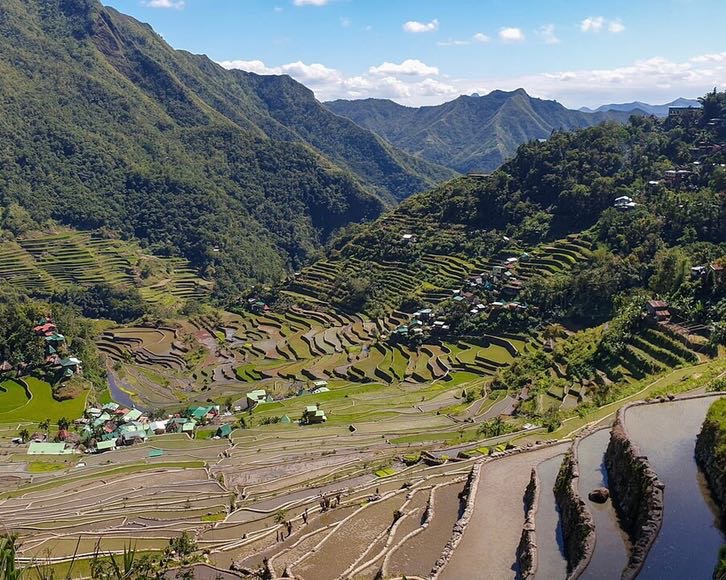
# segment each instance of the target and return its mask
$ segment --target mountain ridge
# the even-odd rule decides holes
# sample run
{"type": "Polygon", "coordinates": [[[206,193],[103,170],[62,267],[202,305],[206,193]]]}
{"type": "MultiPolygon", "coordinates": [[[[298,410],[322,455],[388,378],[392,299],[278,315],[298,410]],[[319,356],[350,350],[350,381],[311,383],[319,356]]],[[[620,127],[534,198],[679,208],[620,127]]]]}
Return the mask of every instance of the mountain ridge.
{"type": "Polygon", "coordinates": [[[0,102],[5,113],[0,121],[0,165],[2,172],[0,227],[5,235],[16,235],[7,224],[8,208],[22,209],[31,227],[57,222],[82,230],[103,228],[123,237],[137,238],[154,253],[185,256],[200,273],[217,282],[216,294],[228,301],[250,284],[278,280],[318,251],[333,231],[350,223],[375,218],[389,204],[450,176],[453,172],[410,157],[372,133],[324,109],[306,88],[288,78],[274,77],[265,81],[275,87],[285,86],[288,96],[271,115],[271,95],[283,93],[275,88],[263,92],[251,76],[227,70],[205,56],[172,49],[150,26],[92,0],[56,0],[23,2],[8,0],[0,5],[0,102]],[[323,120],[326,128],[315,132],[323,120]]]}
{"type": "Polygon", "coordinates": [[[629,114],[619,112],[585,113],[567,109],[558,102],[532,98],[523,88],[512,91],[495,90],[484,96],[461,96],[444,104],[417,108],[403,106],[389,100],[368,99],[357,101],[336,100],[324,103],[328,108],[337,114],[347,117],[356,123],[379,134],[400,148],[423,159],[463,172],[480,171],[491,171],[514,154],[518,146],[532,139],[547,138],[553,130],[582,128],[611,120],[625,122],[629,114]]]}
{"type": "Polygon", "coordinates": [[[655,105],[639,101],[635,101],[627,103],[614,103],[601,105],[594,109],[586,107],[580,107],[579,111],[590,113],[613,111],[628,112],[641,111],[645,114],[651,114],[660,117],[667,117],[669,107],[700,107],[700,102],[696,99],[691,99],[680,97],[670,102],[660,105],[655,105]]]}

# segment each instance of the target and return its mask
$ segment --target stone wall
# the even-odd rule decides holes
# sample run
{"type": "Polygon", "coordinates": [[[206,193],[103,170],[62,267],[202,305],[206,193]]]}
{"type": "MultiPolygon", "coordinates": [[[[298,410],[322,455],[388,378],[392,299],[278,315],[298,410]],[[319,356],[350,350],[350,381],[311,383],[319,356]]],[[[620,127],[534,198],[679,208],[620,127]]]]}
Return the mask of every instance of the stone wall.
{"type": "Polygon", "coordinates": [[[579,474],[576,447],[565,455],[555,486],[555,496],[560,513],[566,557],[568,564],[568,578],[578,578],[586,568],[593,554],[595,543],[595,527],[593,518],[579,492],[579,474]]]}
{"type": "Polygon", "coordinates": [[[519,577],[523,580],[527,580],[534,577],[537,567],[537,555],[536,528],[535,524],[537,509],[539,498],[539,480],[536,468],[532,468],[530,481],[525,491],[524,497],[524,501],[526,516],[519,545],[517,549],[517,560],[519,567],[519,577]]]}
{"type": "Polygon", "coordinates": [[[626,579],[635,577],[643,566],[646,557],[659,532],[663,517],[663,495],[664,485],[650,465],[646,456],[642,455],[639,449],[630,439],[624,425],[624,413],[631,404],[620,409],[611,432],[610,442],[606,451],[605,460],[608,473],[610,496],[620,519],[621,524],[629,535],[632,542],[631,556],[621,578],[626,579]]]}

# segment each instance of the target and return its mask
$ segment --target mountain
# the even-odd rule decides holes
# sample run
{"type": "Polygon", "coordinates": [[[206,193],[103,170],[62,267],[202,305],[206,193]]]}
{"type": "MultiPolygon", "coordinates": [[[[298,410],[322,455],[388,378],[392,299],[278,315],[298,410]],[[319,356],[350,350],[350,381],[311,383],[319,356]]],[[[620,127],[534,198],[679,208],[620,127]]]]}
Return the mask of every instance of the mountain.
{"type": "Polygon", "coordinates": [[[631,112],[639,112],[660,117],[666,117],[670,107],[701,107],[700,102],[696,99],[677,98],[672,102],[660,105],[653,105],[638,101],[627,103],[601,105],[594,110],[586,107],[579,108],[579,111],[588,113],[607,112],[612,111],[633,113],[631,112]]]}
{"type": "MultiPolygon", "coordinates": [[[[726,92],[712,97],[715,104],[704,109],[698,123],[682,124],[677,120],[633,116],[628,124],[608,123],[571,132],[560,131],[544,142],[531,141],[521,146],[514,158],[490,175],[467,175],[413,196],[371,223],[350,227],[332,241],[324,259],[302,270],[292,283],[293,296],[310,296],[312,304],[328,303],[338,309],[379,315],[395,310],[411,311],[436,305],[461,290],[472,275],[486,277],[494,266],[512,266],[508,259],[523,257],[521,283],[538,274],[553,275],[553,286],[525,293],[521,301],[590,323],[606,321],[615,308],[614,296],[640,288],[666,288],[691,272],[684,264],[702,265],[725,254],[726,224],[726,173],[722,166],[726,132],[711,126],[708,120],[726,112],[726,92]],[[583,261],[583,249],[596,249],[595,261],[575,275],[570,269],[583,261]],[[671,266],[678,264],[678,271],[650,279],[665,256],[671,266]],[[669,168],[698,167],[697,171],[687,170],[684,179],[672,179],[669,168]],[[614,201],[624,196],[631,200],[626,207],[614,201]]],[[[717,317],[719,294],[710,305],[715,310],[709,316],[717,317]]],[[[488,296],[488,300],[501,300],[498,294],[488,296]]],[[[508,287],[509,298],[518,291],[508,287]]],[[[702,291],[697,283],[690,291],[702,291]]]]}
{"type": "Polygon", "coordinates": [[[567,109],[557,102],[532,98],[522,88],[511,92],[494,91],[484,96],[462,96],[441,105],[416,108],[403,106],[389,100],[374,99],[354,100],[340,100],[324,103],[331,111],[377,133],[398,147],[423,159],[464,172],[491,171],[513,156],[518,146],[531,140],[548,138],[553,130],[582,128],[595,125],[607,120],[627,121],[628,114],[619,112],[587,113],[567,109]]]}
{"type": "Polygon", "coordinates": [[[352,222],[374,218],[383,211],[389,201],[405,197],[453,174],[402,152],[379,137],[324,108],[306,88],[287,77],[265,77],[224,69],[206,57],[172,49],[150,27],[93,0],[4,0],[0,6],[0,96],[0,208],[0,235],[17,235],[28,229],[41,228],[52,220],[80,229],[103,229],[112,234],[138,238],[150,251],[183,255],[206,276],[215,279],[218,295],[228,297],[251,283],[276,280],[317,251],[333,231],[352,222]]]}

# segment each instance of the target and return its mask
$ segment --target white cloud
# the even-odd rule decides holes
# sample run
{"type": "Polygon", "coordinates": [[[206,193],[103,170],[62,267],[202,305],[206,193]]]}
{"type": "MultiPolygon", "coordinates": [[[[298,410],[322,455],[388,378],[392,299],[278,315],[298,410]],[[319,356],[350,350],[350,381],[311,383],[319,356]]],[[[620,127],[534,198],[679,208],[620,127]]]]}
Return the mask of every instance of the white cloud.
{"type": "Polygon", "coordinates": [[[439,26],[438,19],[434,19],[427,23],[416,21],[409,21],[403,24],[403,28],[406,32],[413,33],[421,33],[430,32],[438,30],[439,26]]]}
{"type": "Polygon", "coordinates": [[[144,6],[152,8],[169,9],[180,9],[184,8],[185,4],[185,0],[148,0],[144,2],[144,6]]]}
{"type": "Polygon", "coordinates": [[[711,53],[697,56],[690,59],[690,62],[698,63],[711,62],[726,62],[726,52],[721,52],[719,53],[711,53]]]}
{"type": "Polygon", "coordinates": [[[523,31],[519,28],[513,27],[505,27],[500,29],[499,34],[499,38],[504,42],[522,42],[525,38],[523,31]]]}
{"type": "Polygon", "coordinates": [[[615,34],[621,33],[625,30],[625,26],[620,19],[607,20],[602,16],[591,16],[581,20],[580,27],[581,31],[586,32],[594,32],[596,33],[606,29],[609,32],[615,34]]]}
{"type": "Polygon", "coordinates": [[[545,24],[537,29],[536,33],[543,40],[545,44],[559,44],[560,40],[555,33],[555,26],[552,24],[545,24]]]}
{"type": "Polygon", "coordinates": [[[596,32],[600,31],[604,27],[605,19],[601,16],[597,16],[595,17],[588,17],[583,20],[580,24],[580,29],[584,32],[590,32],[588,31],[596,32]]]}
{"type": "Polygon", "coordinates": [[[488,43],[491,39],[486,35],[480,32],[473,35],[470,39],[451,39],[444,41],[438,41],[437,44],[439,46],[464,46],[472,44],[483,44],[488,43]]]}
{"type": "Polygon", "coordinates": [[[369,73],[375,75],[394,75],[417,76],[434,76],[439,74],[439,68],[427,65],[421,61],[416,59],[407,59],[399,63],[385,62],[378,66],[373,66],[369,68],[369,73]]]}
{"type": "Polygon", "coordinates": [[[231,60],[227,61],[222,61],[218,64],[227,69],[237,69],[260,74],[280,74],[280,69],[271,68],[267,67],[263,61],[259,60],[231,60]]]}
{"type": "Polygon", "coordinates": [[[341,17],[340,19],[340,23],[341,27],[345,28],[349,28],[352,24],[352,20],[348,17],[341,17]]]}
{"type": "Polygon", "coordinates": [[[323,6],[329,3],[330,0],[293,0],[293,4],[296,6],[323,6]]]}
{"type": "Polygon", "coordinates": [[[667,102],[679,96],[692,97],[701,95],[713,88],[726,86],[726,52],[697,55],[679,62],[657,57],[636,61],[626,66],[597,69],[565,70],[550,69],[534,74],[513,76],[457,78],[448,76],[437,68],[411,58],[400,63],[385,62],[359,74],[349,75],[320,63],[309,64],[300,61],[271,67],[259,60],[233,60],[219,63],[226,68],[237,68],[261,74],[287,74],[310,87],[320,100],[378,97],[395,99],[403,104],[416,106],[438,104],[459,94],[484,93],[494,89],[509,90],[524,87],[529,94],[543,98],[555,99],[570,107],[637,100],[655,103],[667,102]]]}
{"type": "Polygon", "coordinates": [[[625,30],[625,26],[623,24],[620,20],[613,20],[615,21],[611,21],[608,25],[608,32],[616,34],[622,32],[625,30]]]}
{"type": "Polygon", "coordinates": [[[457,93],[457,89],[449,84],[443,83],[434,79],[428,78],[418,84],[419,94],[426,96],[449,95],[457,93]]]}

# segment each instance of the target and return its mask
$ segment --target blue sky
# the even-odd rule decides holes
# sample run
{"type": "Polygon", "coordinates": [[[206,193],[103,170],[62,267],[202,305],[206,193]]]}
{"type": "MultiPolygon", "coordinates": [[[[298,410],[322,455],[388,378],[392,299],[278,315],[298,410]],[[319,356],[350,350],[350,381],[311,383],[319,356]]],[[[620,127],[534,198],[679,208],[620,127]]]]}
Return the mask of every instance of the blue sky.
{"type": "Polygon", "coordinates": [[[151,24],[172,46],[207,55],[224,65],[266,74],[287,73],[312,88],[320,99],[384,97],[409,105],[436,104],[468,93],[522,87],[533,95],[558,100],[571,107],[637,100],[664,102],[679,96],[695,97],[716,86],[726,86],[726,0],[620,0],[598,1],[558,0],[104,0],[111,6],[151,24]]]}

